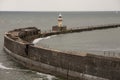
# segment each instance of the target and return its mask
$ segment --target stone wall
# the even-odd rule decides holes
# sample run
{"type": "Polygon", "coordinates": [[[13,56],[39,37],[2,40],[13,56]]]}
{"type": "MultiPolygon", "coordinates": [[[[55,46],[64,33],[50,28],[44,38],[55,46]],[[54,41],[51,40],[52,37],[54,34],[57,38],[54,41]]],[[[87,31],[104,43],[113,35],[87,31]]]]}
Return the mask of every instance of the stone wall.
{"type": "Polygon", "coordinates": [[[107,57],[99,56],[97,56],[89,54],[85,56],[78,55],[74,55],[74,53],[72,54],[65,53],[52,50],[42,49],[44,48],[38,48],[33,46],[29,46],[29,58],[33,60],[37,61],[50,65],[64,69],[68,70],[68,73],[69,75],[69,71],[73,71],[86,74],[92,75],[105,78],[112,80],[119,80],[120,78],[120,59],[107,57]]]}
{"type": "MultiPolygon", "coordinates": [[[[108,57],[95,55],[89,54],[84,55],[80,54],[73,53],[67,52],[62,52],[55,50],[48,49],[41,46],[37,47],[39,46],[30,45],[27,43],[25,43],[12,39],[6,34],[4,37],[4,49],[20,63],[26,67],[27,67],[34,70],[40,71],[51,74],[58,76],[63,77],[68,80],[72,79],[73,77],[73,80],[82,80],[86,79],[90,80],[87,78],[93,77],[97,79],[95,80],[120,80],[120,59],[118,58],[108,57]],[[26,51],[27,48],[27,53],[26,51]]],[[[49,34],[45,34],[47,35],[45,36],[50,35],[50,33],[49,34]]],[[[51,34],[55,34],[56,33],[51,33],[51,34]]]]}
{"type": "Polygon", "coordinates": [[[4,38],[4,46],[12,52],[19,55],[26,57],[25,48],[26,48],[26,44],[24,43],[18,42],[5,35],[4,38]]]}

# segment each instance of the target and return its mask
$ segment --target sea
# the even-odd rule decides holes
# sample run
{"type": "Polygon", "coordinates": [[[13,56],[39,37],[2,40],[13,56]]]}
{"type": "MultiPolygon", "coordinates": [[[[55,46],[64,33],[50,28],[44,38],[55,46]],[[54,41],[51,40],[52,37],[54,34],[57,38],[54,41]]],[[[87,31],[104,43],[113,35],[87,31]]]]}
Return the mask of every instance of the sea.
{"type": "MultiPolygon", "coordinates": [[[[17,63],[12,60],[11,56],[7,55],[4,51],[3,49],[4,41],[4,33],[10,30],[27,27],[36,27],[40,29],[41,29],[42,32],[51,31],[52,26],[57,25],[57,20],[59,13],[61,13],[63,18],[63,25],[66,25],[68,29],[74,28],[90,26],[97,25],[117,24],[119,24],[120,22],[120,12],[118,11],[114,11],[92,12],[19,12],[11,11],[13,12],[7,11],[1,11],[0,14],[0,80],[63,80],[53,75],[46,74],[30,70],[17,63]]],[[[97,55],[100,55],[116,57],[120,57],[120,36],[119,38],[120,32],[120,28],[116,28],[112,29],[99,30],[83,32],[79,33],[65,34],[51,36],[37,40],[37,42],[35,42],[35,45],[40,46],[44,46],[44,47],[58,50],[62,51],[77,52],[84,52],[97,55]]]]}

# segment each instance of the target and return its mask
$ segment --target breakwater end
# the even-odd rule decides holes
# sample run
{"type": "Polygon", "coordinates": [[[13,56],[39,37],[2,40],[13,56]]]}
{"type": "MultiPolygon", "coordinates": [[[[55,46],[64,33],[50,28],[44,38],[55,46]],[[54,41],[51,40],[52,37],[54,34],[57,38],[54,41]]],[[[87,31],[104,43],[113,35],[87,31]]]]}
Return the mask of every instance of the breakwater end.
{"type": "Polygon", "coordinates": [[[40,37],[45,37],[53,35],[69,33],[96,30],[120,27],[120,24],[111,24],[113,25],[109,25],[91,26],[83,28],[69,29],[68,29],[60,31],[43,32],[35,27],[22,28],[13,30],[10,31],[5,33],[4,38],[4,50],[10,55],[19,63],[26,67],[31,69],[34,70],[46,73],[55,75],[61,77],[66,80],[91,80],[89,79],[96,80],[120,80],[120,58],[103,56],[96,55],[85,53],[79,53],[63,52],[55,50],[45,48],[41,46],[36,46],[33,44],[32,43],[33,40],[40,37]]]}

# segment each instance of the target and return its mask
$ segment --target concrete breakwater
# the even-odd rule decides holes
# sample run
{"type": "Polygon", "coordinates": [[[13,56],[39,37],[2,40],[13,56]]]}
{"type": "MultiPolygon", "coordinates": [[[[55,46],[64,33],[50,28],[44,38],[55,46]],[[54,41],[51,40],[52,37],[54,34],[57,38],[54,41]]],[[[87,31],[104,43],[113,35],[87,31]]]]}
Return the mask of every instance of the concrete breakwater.
{"type": "Polygon", "coordinates": [[[62,34],[74,32],[91,31],[89,30],[103,29],[120,27],[119,23],[115,25],[108,25],[92,27],[83,28],[71,29],[65,31],[59,32],[51,32],[41,33],[41,31],[34,27],[25,28],[17,29],[7,32],[4,37],[4,50],[10,55],[19,63],[31,69],[46,73],[55,75],[61,77],[62,77],[68,80],[72,79],[75,80],[119,80],[120,78],[120,60],[119,58],[94,55],[86,53],[79,53],[63,52],[55,50],[45,48],[41,46],[34,46],[34,45],[30,43],[35,39],[40,37],[44,37],[58,34],[62,34]]]}
{"type": "Polygon", "coordinates": [[[39,37],[44,37],[58,34],[64,34],[68,33],[81,32],[86,31],[99,30],[104,29],[115,28],[120,27],[120,24],[110,24],[108,25],[103,25],[89,26],[83,26],[81,29],[81,27],[66,29],[68,30],[58,31],[54,31],[56,32],[51,31],[47,32],[43,32],[41,36],[39,37]]]}

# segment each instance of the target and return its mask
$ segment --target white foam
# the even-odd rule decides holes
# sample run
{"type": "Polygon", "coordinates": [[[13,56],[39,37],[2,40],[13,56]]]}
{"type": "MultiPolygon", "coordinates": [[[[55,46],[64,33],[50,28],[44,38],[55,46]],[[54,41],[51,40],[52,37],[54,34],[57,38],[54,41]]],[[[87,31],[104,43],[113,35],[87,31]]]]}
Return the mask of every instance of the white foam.
{"type": "Polygon", "coordinates": [[[45,38],[39,38],[37,39],[36,39],[31,43],[35,44],[39,42],[41,40],[45,38]]]}
{"type": "Polygon", "coordinates": [[[1,63],[0,62],[0,67],[1,69],[12,70],[14,68],[9,68],[5,66],[1,63]]]}
{"type": "Polygon", "coordinates": [[[50,36],[46,37],[42,39],[48,39],[52,37],[50,36]]]}
{"type": "Polygon", "coordinates": [[[37,72],[36,74],[39,75],[44,76],[49,80],[54,80],[52,79],[56,77],[54,76],[52,76],[48,74],[45,74],[37,72]]]}
{"type": "Polygon", "coordinates": [[[55,76],[47,75],[48,80],[54,80],[52,79],[56,77],[55,76]]]}
{"type": "Polygon", "coordinates": [[[41,40],[45,39],[49,39],[56,36],[57,35],[52,35],[54,36],[50,36],[43,38],[38,38],[36,39],[31,43],[36,44],[41,40]]]}

